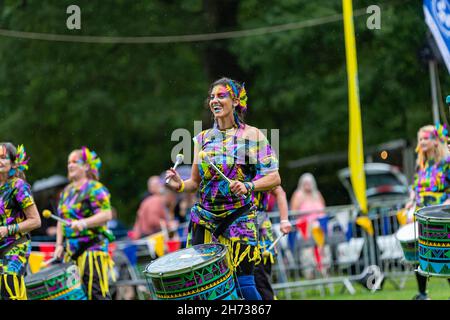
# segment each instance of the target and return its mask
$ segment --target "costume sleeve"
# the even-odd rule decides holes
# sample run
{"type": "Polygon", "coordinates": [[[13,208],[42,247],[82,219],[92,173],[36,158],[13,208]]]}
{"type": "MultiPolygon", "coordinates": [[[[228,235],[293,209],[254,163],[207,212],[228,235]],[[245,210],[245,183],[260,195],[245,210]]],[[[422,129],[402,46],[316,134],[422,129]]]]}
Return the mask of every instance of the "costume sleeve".
{"type": "Polygon", "coordinates": [[[101,211],[110,210],[111,210],[110,198],[110,194],[107,188],[100,183],[101,182],[95,182],[91,187],[89,194],[89,199],[91,206],[92,209],[94,213],[95,214],[101,211]]]}
{"type": "Polygon", "coordinates": [[[256,178],[264,176],[279,169],[279,164],[278,159],[274,151],[268,141],[266,137],[263,139],[258,141],[253,145],[251,146],[250,155],[251,155],[250,160],[251,161],[256,158],[256,178]]]}
{"type": "Polygon", "coordinates": [[[30,185],[28,183],[21,179],[17,179],[14,183],[14,194],[17,201],[21,208],[24,209],[34,204],[34,200],[32,196],[31,189],[30,185]]]}

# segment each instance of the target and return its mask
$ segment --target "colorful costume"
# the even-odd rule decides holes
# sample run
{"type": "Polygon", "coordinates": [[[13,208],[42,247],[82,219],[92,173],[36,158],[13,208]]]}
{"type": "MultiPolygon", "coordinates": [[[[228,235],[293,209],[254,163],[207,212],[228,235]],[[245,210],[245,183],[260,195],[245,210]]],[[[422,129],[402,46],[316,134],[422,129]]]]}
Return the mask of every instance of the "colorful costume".
{"type": "MultiPolygon", "coordinates": [[[[68,225],[63,225],[63,232],[66,242],[66,252],[65,261],[75,260],[79,268],[83,283],[87,289],[88,299],[109,299],[109,292],[108,273],[113,268],[113,263],[108,251],[109,240],[106,236],[108,231],[106,226],[95,227],[83,230],[79,232],[72,229],[68,225]]],[[[110,194],[106,187],[98,181],[93,180],[89,180],[78,188],[71,184],[66,187],[61,195],[58,207],[58,213],[60,217],[69,220],[77,220],[90,217],[101,211],[111,210],[110,199],[110,194]]]]}
{"type": "MultiPolygon", "coordinates": [[[[0,240],[0,299],[27,300],[24,278],[26,267],[31,250],[30,236],[27,234],[18,233],[8,236],[0,240]]],[[[9,226],[17,224],[27,219],[23,210],[35,204],[34,202],[29,184],[20,178],[12,177],[4,185],[0,187],[0,226],[9,226]]]]}
{"type": "Polygon", "coordinates": [[[417,209],[428,206],[441,204],[448,199],[450,191],[450,157],[449,157],[436,164],[433,160],[427,160],[423,169],[419,168],[415,175],[413,189],[416,195],[416,207],[417,209]]]}
{"type": "MultiPolygon", "coordinates": [[[[191,209],[191,226],[187,241],[187,246],[200,243],[219,242],[226,245],[230,253],[230,268],[238,273],[252,274],[254,264],[260,260],[256,222],[256,208],[253,204],[254,200],[253,194],[248,194],[246,198],[231,193],[228,182],[221,178],[217,172],[199,157],[198,168],[201,179],[198,192],[199,200],[191,209]],[[244,261],[245,266],[240,265],[244,261]],[[223,229],[221,233],[217,231],[223,229]]],[[[241,125],[235,134],[229,134],[225,131],[220,130],[216,127],[203,131],[194,138],[194,142],[202,152],[206,154],[213,163],[230,179],[242,182],[256,180],[267,174],[278,170],[278,161],[266,138],[260,141],[253,141],[242,137],[245,126],[241,125]]]]}

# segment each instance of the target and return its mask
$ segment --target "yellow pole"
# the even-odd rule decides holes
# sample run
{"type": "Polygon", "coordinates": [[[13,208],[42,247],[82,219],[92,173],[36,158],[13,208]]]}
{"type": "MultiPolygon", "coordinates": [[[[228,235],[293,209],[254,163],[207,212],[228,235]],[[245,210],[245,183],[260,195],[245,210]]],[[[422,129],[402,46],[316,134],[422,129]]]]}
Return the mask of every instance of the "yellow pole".
{"type": "Polygon", "coordinates": [[[348,152],[350,175],[351,182],[356,199],[363,213],[367,213],[366,184],[364,170],[364,159],[362,131],[358,83],[357,62],[353,18],[352,0],[343,0],[343,10],[346,54],[349,99],[349,147],[348,152]]]}

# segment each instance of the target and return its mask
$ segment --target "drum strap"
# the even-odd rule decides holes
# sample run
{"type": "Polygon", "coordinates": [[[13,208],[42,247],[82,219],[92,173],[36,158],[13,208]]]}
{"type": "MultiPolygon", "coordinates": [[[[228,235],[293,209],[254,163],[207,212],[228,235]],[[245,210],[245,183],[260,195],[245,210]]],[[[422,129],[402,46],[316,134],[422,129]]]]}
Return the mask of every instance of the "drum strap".
{"type": "Polygon", "coordinates": [[[3,259],[4,255],[9,251],[15,246],[23,243],[29,240],[28,235],[27,233],[27,235],[23,235],[18,239],[16,240],[12,243],[5,247],[1,249],[0,250],[0,259],[3,259]]]}
{"type": "Polygon", "coordinates": [[[215,236],[216,240],[233,222],[245,213],[249,211],[251,209],[252,205],[251,203],[239,208],[231,214],[224,218],[224,219],[217,227],[214,231],[213,234],[215,236]]]}

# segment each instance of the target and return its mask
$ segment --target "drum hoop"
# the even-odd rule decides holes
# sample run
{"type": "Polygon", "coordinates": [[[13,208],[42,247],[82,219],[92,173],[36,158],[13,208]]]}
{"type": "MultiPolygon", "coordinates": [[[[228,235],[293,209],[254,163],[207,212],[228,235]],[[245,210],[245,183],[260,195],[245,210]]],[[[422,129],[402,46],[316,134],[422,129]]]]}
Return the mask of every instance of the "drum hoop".
{"type": "Polygon", "coordinates": [[[211,259],[205,261],[198,264],[197,265],[171,271],[165,272],[152,272],[148,271],[148,267],[149,269],[153,263],[158,260],[154,260],[145,268],[146,269],[142,272],[152,278],[165,278],[197,270],[214,263],[221,260],[225,258],[227,253],[226,246],[225,249],[221,253],[217,253],[213,256],[211,256],[211,259]]]}

